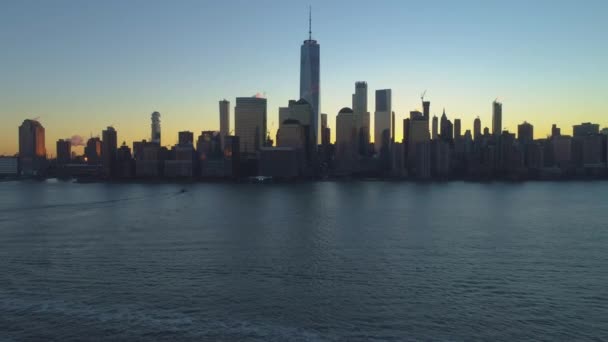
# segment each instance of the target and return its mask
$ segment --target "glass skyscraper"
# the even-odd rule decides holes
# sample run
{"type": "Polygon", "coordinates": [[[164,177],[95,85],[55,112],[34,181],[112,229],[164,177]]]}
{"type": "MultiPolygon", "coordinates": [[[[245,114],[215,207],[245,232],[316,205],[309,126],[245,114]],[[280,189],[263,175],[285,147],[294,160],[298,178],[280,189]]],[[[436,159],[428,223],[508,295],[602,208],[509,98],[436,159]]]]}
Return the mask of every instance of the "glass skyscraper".
{"type": "Polygon", "coordinates": [[[314,139],[318,145],[319,130],[320,96],[320,47],[316,40],[312,39],[310,22],[310,16],[309,19],[309,38],[303,42],[301,48],[300,83],[300,98],[305,99],[311,106],[313,110],[313,119],[311,124],[314,135],[314,139]]]}

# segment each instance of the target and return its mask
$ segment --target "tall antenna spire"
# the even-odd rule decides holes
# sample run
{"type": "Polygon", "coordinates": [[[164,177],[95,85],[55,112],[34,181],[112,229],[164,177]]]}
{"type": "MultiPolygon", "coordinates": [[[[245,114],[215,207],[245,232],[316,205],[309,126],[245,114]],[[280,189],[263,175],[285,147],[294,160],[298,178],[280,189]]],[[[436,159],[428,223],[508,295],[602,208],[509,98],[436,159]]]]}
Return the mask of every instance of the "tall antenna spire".
{"type": "Polygon", "coordinates": [[[309,40],[312,40],[311,22],[311,5],[309,5],[309,40]]]}

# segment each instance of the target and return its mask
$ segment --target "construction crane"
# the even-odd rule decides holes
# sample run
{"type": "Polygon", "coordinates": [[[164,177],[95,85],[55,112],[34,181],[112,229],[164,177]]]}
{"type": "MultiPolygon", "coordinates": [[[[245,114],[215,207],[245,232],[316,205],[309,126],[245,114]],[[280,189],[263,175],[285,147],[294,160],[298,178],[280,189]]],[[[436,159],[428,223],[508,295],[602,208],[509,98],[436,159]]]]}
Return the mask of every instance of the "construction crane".
{"type": "Polygon", "coordinates": [[[424,102],[424,98],[426,94],[427,90],[426,90],[422,93],[421,97],[421,101],[424,102]]]}

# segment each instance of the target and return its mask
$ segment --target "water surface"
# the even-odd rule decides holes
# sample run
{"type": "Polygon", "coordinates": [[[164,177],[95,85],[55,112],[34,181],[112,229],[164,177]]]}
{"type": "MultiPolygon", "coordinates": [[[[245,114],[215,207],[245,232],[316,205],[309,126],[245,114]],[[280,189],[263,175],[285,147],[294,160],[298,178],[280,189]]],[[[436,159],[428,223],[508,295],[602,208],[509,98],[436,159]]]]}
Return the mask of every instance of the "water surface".
{"type": "Polygon", "coordinates": [[[607,340],[608,334],[608,182],[528,183],[461,183],[327,182],[279,185],[223,184],[78,184],[48,181],[0,183],[0,341],[79,341],[85,339],[116,341],[182,340],[323,341],[394,340],[607,340]]]}

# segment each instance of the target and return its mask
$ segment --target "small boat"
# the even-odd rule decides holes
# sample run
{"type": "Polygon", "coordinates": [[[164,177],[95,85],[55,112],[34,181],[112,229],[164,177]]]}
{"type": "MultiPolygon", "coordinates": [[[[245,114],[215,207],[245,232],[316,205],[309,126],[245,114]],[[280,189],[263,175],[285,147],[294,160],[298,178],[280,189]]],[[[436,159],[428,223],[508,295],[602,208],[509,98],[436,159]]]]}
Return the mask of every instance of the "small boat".
{"type": "Polygon", "coordinates": [[[180,191],[180,193],[184,193],[188,191],[184,188],[183,187],[180,191]]]}

